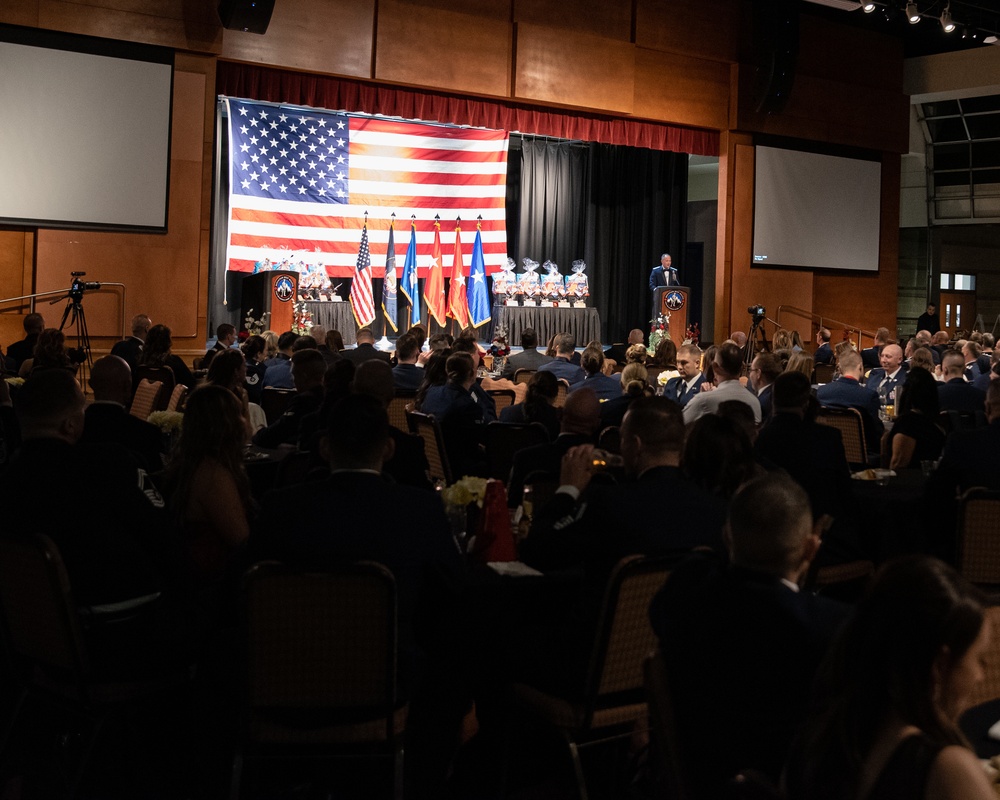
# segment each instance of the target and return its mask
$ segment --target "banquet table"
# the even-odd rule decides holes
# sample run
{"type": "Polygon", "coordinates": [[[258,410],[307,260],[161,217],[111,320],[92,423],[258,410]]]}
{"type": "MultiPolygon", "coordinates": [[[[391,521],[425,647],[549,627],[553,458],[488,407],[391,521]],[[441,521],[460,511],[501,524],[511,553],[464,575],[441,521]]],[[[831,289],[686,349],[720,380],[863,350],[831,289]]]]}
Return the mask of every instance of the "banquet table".
{"type": "Polygon", "coordinates": [[[329,330],[336,330],[340,332],[345,345],[352,345],[356,343],[356,333],[357,325],[352,312],[350,302],[331,302],[310,301],[304,302],[305,310],[311,313],[313,324],[320,325],[329,330]]]}
{"type": "Polygon", "coordinates": [[[547,343],[554,334],[564,332],[572,333],[577,345],[583,347],[592,340],[601,341],[601,319],[595,307],[566,308],[523,306],[510,306],[495,304],[492,310],[490,333],[490,341],[497,327],[502,324],[507,327],[507,341],[512,344],[519,344],[522,331],[529,326],[535,330],[541,343],[547,343]]]}

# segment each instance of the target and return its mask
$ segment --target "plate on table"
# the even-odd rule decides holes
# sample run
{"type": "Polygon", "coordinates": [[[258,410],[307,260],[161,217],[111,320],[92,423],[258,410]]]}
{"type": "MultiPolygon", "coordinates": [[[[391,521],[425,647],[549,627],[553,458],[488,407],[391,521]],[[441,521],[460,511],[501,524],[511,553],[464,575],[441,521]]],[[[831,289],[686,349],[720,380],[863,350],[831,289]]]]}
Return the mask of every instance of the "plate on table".
{"type": "Polygon", "coordinates": [[[896,473],[890,469],[874,469],[871,468],[852,473],[852,478],[856,480],[875,481],[886,480],[892,477],[896,477],[896,473]]]}

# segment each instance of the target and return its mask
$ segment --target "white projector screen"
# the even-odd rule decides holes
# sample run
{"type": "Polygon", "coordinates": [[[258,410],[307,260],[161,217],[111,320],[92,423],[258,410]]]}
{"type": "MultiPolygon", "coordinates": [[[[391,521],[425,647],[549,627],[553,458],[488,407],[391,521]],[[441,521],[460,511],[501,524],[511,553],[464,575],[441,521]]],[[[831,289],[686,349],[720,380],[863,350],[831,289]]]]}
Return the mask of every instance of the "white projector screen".
{"type": "Polygon", "coordinates": [[[763,266],[878,271],[879,253],[881,163],[874,161],[758,146],[756,150],[753,266],[763,266]]]}
{"type": "Polygon", "coordinates": [[[173,54],[169,49],[0,25],[0,223],[31,226],[156,231],[166,231],[173,71],[173,54]]]}

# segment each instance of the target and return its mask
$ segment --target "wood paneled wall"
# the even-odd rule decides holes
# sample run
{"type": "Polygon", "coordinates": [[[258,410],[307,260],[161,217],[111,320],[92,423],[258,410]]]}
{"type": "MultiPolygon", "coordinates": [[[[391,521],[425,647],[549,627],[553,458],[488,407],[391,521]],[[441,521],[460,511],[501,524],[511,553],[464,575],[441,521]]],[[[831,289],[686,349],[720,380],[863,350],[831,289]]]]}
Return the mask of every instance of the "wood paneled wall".
{"type": "MultiPolygon", "coordinates": [[[[0,5],[0,22],[165,45],[178,52],[169,231],[163,236],[0,230],[0,296],[9,296],[32,284],[39,290],[66,286],[70,269],[86,269],[89,279],[126,282],[129,303],[123,320],[111,300],[96,293],[86,301],[96,347],[109,346],[132,314],[140,310],[173,327],[179,348],[197,353],[206,330],[215,62],[220,58],[549,106],[569,107],[718,130],[723,134],[716,275],[716,333],[744,326],[746,305],[791,302],[829,313],[838,308],[866,325],[894,315],[896,288],[892,261],[897,216],[883,216],[883,270],[875,280],[850,276],[833,280],[806,272],[771,275],[748,269],[752,223],[752,147],[756,133],[865,147],[892,154],[905,151],[907,121],[900,48],[889,38],[803,18],[799,62],[791,100],[782,114],[755,115],[748,88],[753,50],[750,0],[635,0],[630,4],[583,0],[568,6],[561,0],[353,0],[278,0],[266,36],[221,29],[212,2],[179,0],[8,0],[0,5]]],[[[883,172],[884,210],[898,209],[898,158],[889,155],[883,172]]]]}

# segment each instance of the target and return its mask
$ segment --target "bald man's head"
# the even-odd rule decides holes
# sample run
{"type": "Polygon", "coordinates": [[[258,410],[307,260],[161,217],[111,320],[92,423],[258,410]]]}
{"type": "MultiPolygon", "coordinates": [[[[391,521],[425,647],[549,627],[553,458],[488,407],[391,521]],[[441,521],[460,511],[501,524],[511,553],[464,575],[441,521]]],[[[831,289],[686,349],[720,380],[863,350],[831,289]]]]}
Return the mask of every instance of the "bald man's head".
{"type": "Polygon", "coordinates": [[[591,436],[597,432],[600,424],[600,403],[594,391],[588,387],[584,387],[569,393],[563,406],[560,430],[564,433],[573,433],[591,436]]]}
{"type": "Polygon", "coordinates": [[[126,361],[118,356],[108,355],[97,360],[92,368],[89,380],[89,384],[93,391],[95,401],[106,401],[115,402],[125,406],[129,404],[132,385],[131,369],[126,361]]]}

